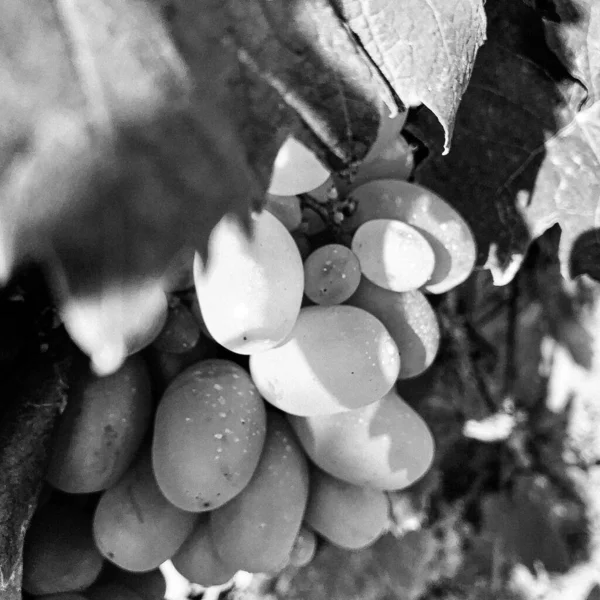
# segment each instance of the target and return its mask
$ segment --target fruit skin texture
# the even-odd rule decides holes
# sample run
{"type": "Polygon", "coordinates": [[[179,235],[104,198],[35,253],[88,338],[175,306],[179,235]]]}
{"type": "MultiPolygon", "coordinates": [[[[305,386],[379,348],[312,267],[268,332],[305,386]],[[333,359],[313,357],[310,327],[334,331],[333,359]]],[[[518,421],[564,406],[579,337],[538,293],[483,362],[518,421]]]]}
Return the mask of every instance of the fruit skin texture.
{"type": "Polygon", "coordinates": [[[352,240],[352,249],[359,260],[362,273],[374,283],[386,289],[402,292],[418,289],[428,281],[434,269],[435,258],[431,247],[425,237],[411,226],[394,219],[374,219],[364,223],[357,229],[352,240]]]}
{"type": "Polygon", "coordinates": [[[303,308],[291,334],[285,343],[269,351],[251,356],[250,369],[253,380],[262,395],[266,400],[287,413],[306,416],[330,414],[360,407],[376,401],[389,391],[396,380],[400,367],[400,359],[396,345],[381,322],[368,312],[355,307],[339,306],[312,306],[303,308]]]}
{"type": "Polygon", "coordinates": [[[235,498],[211,514],[210,521],[212,539],[218,554],[226,565],[236,570],[244,570],[255,573],[277,571],[287,561],[300,528],[308,496],[309,475],[306,459],[289,425],[280,414],[268,412],[267,436],[262,456],[254,475],[247,487],[235,498]]]}
{"type": "Polygon", "coordinates": [[[381,321],[397,344],[401,358],[400,379],[415,377],[427,369],[433,362],[440,346],[440,330],[436,314],[425,295],[419,291],[403,292],[395,292],[381,288],[363,277],[356,292],[347,300],[347,304],[361,308],[371,313],[381,321]]]}
{"type": "Polygon", "coordinates": [[[315,467],[311,472],[309,501],[304,519],[311,528],[334,544],[342,548],[355,550],[367,547],[387,531],[389,524],[389,512],[388,501],[384,492],[368,487],[354,485],[335,478],[315,467]]]}
{"type": "Polygon", "coordinates": [[[161,492],[154,478],[149,452],[144,451],[139,458],[118,483],[103,494],[96,508],[93,525],[94,537],[98,548],[103,555],[118,566],[131,571],[149,571],[155,569],[174,554],[192,530],[196,519],[196,515],[179,509],[168,502],[161,492]]]}
{"type": "Polygon", "coordinates": [[[92,535],[91,518],[82,508],[71,502],[63,502],[59,499],[52,499],[34,515],[25,538],[23,565],[23,589],[31,594],[38,595],[77,591],[82,590],[92,584],[98,576],[102,567],[103,559],[95,546],[92,535]]]}
{"type": "Polygon", "coordinates": [[[76,365],[69,392],[68,404],[60,419],[55,435],[47,476],[48,482],[58,489],[71,493],[89,493],[105,489],[116,483],[130,465],[150,424],[152,408],[151,385],[146,365],[141,356],[130,356],[117,372],[105,377],[97,377],[83,364],[76,365]]]}
{"type": "Polygon", "coordinates": [[[300,309],[303,294],[304,280],[303,266],[299,251],[291,235],[277,219],[267,211],[252,216],[254,231],[252,239],[248,238],[238,222],[229,217],[224,217],[213,230],[209,239],[208,262],[205,266],[200,256],[196,254],[194,265],[194,276],[199,305],[205,325],[213,338],[227,349],[242,354],[261,352],[279,344],[291,331],[300,309]]]}
{"type": "Polygon", "coordinates": [[[229,581],[234,575],[236,570],[225,565],[218,555],[212,540],[208,515],[202,515],[193,531],[172,559],[173,564],[179,573],[191,581],[207,587],[213,585],[221,585],[229,581]]]}
{"type": "Polygon", "coordinates": [[[232,361],[217,359],[200,361],[176,377],[166,390],[156,412],[152,453],[155,476],[162,492],[169,501],[183,510],[197,512],[211,510],[229,501],[246,486],[258,464],[266,435],[266,414],[264,402],[247,372],[232,361]]]}
{"type": "Polygon", "coordinates": [[[391,390],[382,399],[363,408],[334,415],[324,415],[305,418],[292,416],[287,416],[309,458],[324,471],[337,478],[358,485],[364,485],[384,490],[403,489],[422,477],[429,468],[433,459],[434,443],[432,435],[423,419],[399,397],[395,390],[391,390]]]}
{"type": "Polygon", "coordinates": [[[425,292],[437,294],[446,292],[464,281],[472,271],[476,261],[476,246],[474,237],[467,223],[453,207],[436,194],[422,186],[404,181],[389,179],[382,179],[364,184],[352,191],[352,196],[358,203],[355,213],[343,222],[343,228],[348,232],[356,230],[359,226],[369,220],[378,219],[396,219],[415,227],[427,240],[435,253],[435,267],[430,279],[424,287],[425,292]]]}

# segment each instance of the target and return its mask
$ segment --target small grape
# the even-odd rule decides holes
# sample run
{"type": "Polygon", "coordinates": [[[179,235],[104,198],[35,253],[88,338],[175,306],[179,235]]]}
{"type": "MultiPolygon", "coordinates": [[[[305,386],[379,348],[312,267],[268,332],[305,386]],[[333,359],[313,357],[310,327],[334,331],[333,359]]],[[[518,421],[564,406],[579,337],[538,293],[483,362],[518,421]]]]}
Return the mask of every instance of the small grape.
{"type": "Polygon", "coordinates": [[[337,199],[338,195],[337,190],[332,177],[330,176],[326,181],[319,186],[307,192],[318,204],[326,204],[337,199]]]}
{"type": "Polygon", "coordinates": [[[397,292],[404,292],[418,289],[428,281],[434,269],[435,257],[432,249],[427,240],[415,228],[394,219],[375,219],[363,223],[357,230],[352,239],[352,249],[358,258],[362,273],[378,286],[397,292]]]}
{"type": "Polygon", "coordinates": [[[200,254],[196,254],[194,267],[195,285],[200,309],[205,325],[215,341],[233,352],[247,354],[264,351],[282,342],[290,332],[299,312],[303,296],[304,278],[301,258],[297,247],[291,235],[275,216],[267,211],[253,215],[254,236],[249,240],[238,222],[228,217],[223,218],[211,233],[209,240],[208,262],[205,266],[200,254]]]}
{"type": "Polygon", "coordinates": [[[329,178],[330,174],[317,158],[313,152],[291,135],[280,148],[275,160],[268,192],[275,195],[289,196],[309,192],[322,184],[329,178]]]}
{"type": "Polygon", "coordinates": [[[165,324],[157,337],[152,343],[152,347],[160,351],[174,353],[178,354],[187,352],[197,344],[200,336],[200,328],[199,324],[190,310],[175,297],[169,303],[168,316],[165,324]]]}
{"type": "Polygon", "coordinates": [[[292,548],[289,559],[289,564],[297,568],[303,567],[309,564],[314,557],[316,550],[316,537],[312,530],[302,526],[292,548]]]}
{"type": "Polygon", "coordinates": [[[309,501],[305,515],[305,522],[315,531],[339,547],[354,550],[364,548],[372,544],[387,531],[389,524],[389,512],[388,501],[383,491],[368,487],[355,485],[338,479],[315,467],[311,472],[309,501]]]}
{"type": "Polygon", "coordinates": [[[359,284],[361,276],[360,264],[355,254],[348,248],[339,244],[329,244],[319,248],[310,254],[304,263],[305,295],[316,304],[325,305],[341,304],[355,292],[359,284]]]}
{"type": "Polygon", "coordinates": [[[368,153],[363,162],[367,163],[376,161],[384,153],[390,148],[399,137],[402,130],[405,124],[408,114],[407,110],[399,110],[394,117],[391,116],[387,107],[382,106],[380,117],[380,121],[377,138],[368,153]]]}
{"type": "Polygon", "coordinates": [[[403,489],[422,477],[431,465],[434,452],[434,442],[431,432],[422,418],[398,396],[395,390],[391,390],[380,400],[364,407],[338,414],[303,417],[288,415],[288,419],[298,436],[305,451],[312,461],[324,471],[337,478],[360,486],[368,486],[384,490],[403,489]]]}
{"type": "Polygon", "coordinates": [[[302,214],[299,196],[283,196],[267,193],[264,208],[280,220],[288,231],[292,232],[299,228],[302,221],[302,214]]]}
{"type": "Polygon", "coordinates": [[[349,306],[337,305],[333,306],[310,306],[302,309],[295,326],[287,340],[276,348],[250,356],[250,369],[253,380],[265,400],[286,412],[298,415],[319,415],[336,413],[367,405],[381,398],[394,384],[399,373],[400,359],[396,345],[380,321],[364,310],[349,306]]]}

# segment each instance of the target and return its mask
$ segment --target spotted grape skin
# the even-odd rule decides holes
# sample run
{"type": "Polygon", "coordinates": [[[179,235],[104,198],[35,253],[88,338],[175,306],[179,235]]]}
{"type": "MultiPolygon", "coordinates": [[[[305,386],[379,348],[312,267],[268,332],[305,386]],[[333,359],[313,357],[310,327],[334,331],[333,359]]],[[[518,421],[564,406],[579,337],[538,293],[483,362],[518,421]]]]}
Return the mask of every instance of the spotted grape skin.
{"type": "Polygon", "coordinates": [[[327,244],[317,249],[308,256],[304,263],[304,275],[305,285],[304,289],[306,296],[316,304],[329,306],[343,303],[357,290],[361,277],[360,264],[355,254],[348,248],[339,244],[327,244]]]}
{"type": "Polygon", "coordinates": [[[389,529],[389,509],[387,497],[383,491],[368,487],[355,485],[338,479],[315,467],[311,471],[309,500],[304,520],[311,528],[338,547],[355,550],[365,548],[373,543],[389,529]]]}
{"type": "Polygon", "coordinates": [[[383,490],[396,490],[405,488],[421,478],[430,467],[434,453],[434,442],[431,432],[421,417],[399,397],[395,390],[391,390],[380,400],[365,407],[338,414],[307,417],[287,416],[309,458],[320,468],[334,477],[361,486],[368,486],[383,490]]]}
{"type": "Polygon", "coordinates": [[[253,380],[264,399],[287,413],[304,416],[336,413],[366,405],[380,399],[392,386],[396,380],[400,369],[400,359],[396,345],[381,322],[368,312],[355,307],[339,305],[335,306],[312,306],[303,308],[292,332],[286,342],[271,350],[250,357],[250,369],[253,380]]]}
{"type": "Polygon", "coordinates": [[[173,380],[160,401],[156,414],[152,453],[155,476],[162,492],[169,501],[183,510],[198,512],[211,510],[229,501],[246,486],[257,466],[264,443],[266,430],[266,415],[264,403],[256,387],[245,370],[231,361],[220,359],[209,359],[191,366],[173,380]]]}
{"type": "Polygon", "coordinates": [[[117,372],[101,378],[90,371],[87,365],[78,362],[72,372],[67,406],[60,419],[56,431],[46,478],[55,488],[71,493],[90,493],[105,489],[116,483],[132,462],[146,432],[150,425],[153,406],[149,374],[145,362],[138,354],[128,358],[117,372]]]}
{"type": "Polygon", "coordinates": [[[421,185],[393,179],[382,179],[364,184],[353,190],[351,196],[358,203],[354,213],[341,224],[347,232],[354,232],[361,224],[374,219],[396,219],[406,223],[417,229],[427,240],[432,248],[435,256],[435,266],[432,274],[422,290],[428,293],[439,294],[447,291],[465,281],[474,268],[476,257],[476,246],[474,237],[468,224],[454,208],[438,195],[421,185]]]}
{"type": "Polygon", "coordinates": [[[153,570],[173,555],[192,531],[197,517],[194,513],[184,511],[171,504],[161,493],[153,473],[150,452],[145,450],[116,485],[103,493],[96,508],[93,524],[94,537],[98,548],[104,557],[123,569],[139,572],[153,570]]]}
{"type": "Polygon", "coordinates": [[[287,561],[300,528],[308,496],[309,475],[306,459],[289,425],[280,414],[269,411],[267,425],[267,436],[262,456],[255,473],[247,487],[231,501],[212,512],[210,519],[211,535],[218,554],[226,565],[236,570],[243,570],[255,573],[278,571],[287,561]]]}
{"type": "Polygon", "coordinates": [[[250,240],[239,223],[231,217],[224,217],[213,230],[209,239],[208,260],[206,265],[200,255],[196,254],[194,265],[195,286],[200,310],[206,327],[215,341],[229,350],[241,354],[250,354],[263,351],[275,346],[285,339],[291,330],[299,312],[303,295],[304,277],[301,257],[293,238],[277,218],[267,211],[252,215],[253,235],[250,240]]]}
{"type": "Polygon", "coordinates": [[[357,230],[352,239],[352,249],[360,262],[361,272],[376,285],[397,292],[404,292],[418,289],[428,281],[434,269],[435,261],[433,250],[424,236],[411,226],[394,219],[375,219],[363,223],[357,230]]]}
{"type": "Polygon", "coordinates": [[[419,291],[395,292],[379,287],[363,277],[355,293],[347,300],[347,304],[364,309],[379,319],[386,328],[397,345],[401,356],[401,364],[399,379],[406,379],[421,375],[433,362],[440,347],[440,330],[436,313],[425,295],[419,291]]]}

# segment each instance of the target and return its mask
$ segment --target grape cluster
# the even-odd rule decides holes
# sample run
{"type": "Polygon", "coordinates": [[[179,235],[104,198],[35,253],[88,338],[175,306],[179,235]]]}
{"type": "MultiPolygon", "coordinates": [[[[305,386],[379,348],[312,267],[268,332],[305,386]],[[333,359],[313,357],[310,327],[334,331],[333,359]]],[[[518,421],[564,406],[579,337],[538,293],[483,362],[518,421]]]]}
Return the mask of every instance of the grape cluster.
{"type": "Polygon", "coordinates": [[[65,325],[92,355],[93,369],[83,358],[73,366],[68,403],[60,421],[47,474],[48,489],[35,515],[25,541],[24,588],[30,594],[64,600],[145,600],[164,596],[164,581],[156,569],[168,559],[189,580],[206,586],[226,583],[238,571],[276,573],[289,564],[301,566],[311,561],[319,537],[348,550],[366,547],[390,529],[387,492],[408,487],[426,473],[434,454],[434,440],[425,422],[395,391],[395,381],[419,375],[432,364],[440,344],[437,316],[426,295],[443,293],[467,279],[475,262],[475,243],[466,222],[445,201],[427,189],[406,181],[412,167],[410,148],[402,136],[403,114],[382,120],[380,136],[350,184],[333,178],[310,151],[291,137],[278,154],[265,210],[252,216],[253,236],[233,217],[224,217],[210,235],[207,262],[191,248],[181,252],[164,278],[140,290],[117,290],[103,299],[105,309],[119,294],[128,296],[115,317],[132,325],[119,344],[98,345],[87,324],[98,306],[64,308],[65,325]]]}

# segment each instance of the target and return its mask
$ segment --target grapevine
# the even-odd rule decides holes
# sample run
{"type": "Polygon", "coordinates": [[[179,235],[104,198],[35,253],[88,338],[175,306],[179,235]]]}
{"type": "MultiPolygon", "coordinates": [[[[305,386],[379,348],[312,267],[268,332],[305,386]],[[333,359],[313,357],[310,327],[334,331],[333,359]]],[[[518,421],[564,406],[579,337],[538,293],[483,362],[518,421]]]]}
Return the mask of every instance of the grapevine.
{"type": "Polygon", "coordinates": [[[595,38],[600,18],[592,0],[427,2],[380,6],[375,0],[310,0],[195,3],[190,0],[8,0],[0,3],[0,95],[4,124],[0,131],[0,368],[7,386],[0,425],[0,596],[9,600],[128,600],[349,598],[593,600],[600,589],[600,424],[598,342],[600,296],[596,218],[600,169],[598,142],[600,72],[595,38]]]}

